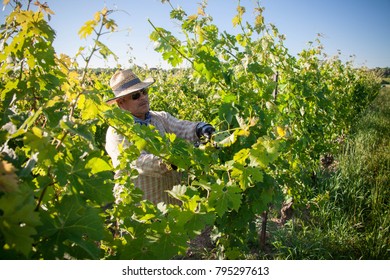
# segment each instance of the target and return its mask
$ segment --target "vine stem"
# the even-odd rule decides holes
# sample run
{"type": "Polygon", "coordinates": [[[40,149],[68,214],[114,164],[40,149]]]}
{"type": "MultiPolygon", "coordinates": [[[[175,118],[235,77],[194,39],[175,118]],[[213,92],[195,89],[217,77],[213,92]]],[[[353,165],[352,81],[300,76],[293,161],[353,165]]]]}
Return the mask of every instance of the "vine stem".
{"type": "MultiPolygon", "coordinates": [[[[100,37],[104,34],[102,31],[104,27],[105,23],[105,16],[103,16],[98,32],[94,31],[97,36],[95,40],[95,42],[91,52],[87,58],[83,58],[86,63],[84,67],[81,79],[81,85],[83,86],[86,76],[89,65],[90,62],[94,54],[98,49],[98,45],[97,43],[100,37]]],[[[75,108],[76,110],[77,102],[78,100],[83,93],[82,89],[77,95],[70,109],[69,120],[71,120],[74,114],[75,108]]],[[[58,143],[56,147],[57,150],[61,145],[69,133],[70,132],[66,131],[61,139],[58,143]]]]}
{"type": "MultiPolygon", "coordinates": [[[[49,184],[44,187],[40,195],[36,206],[34,210],[35,212],[39,211],[40,205],[41,205],[45,194],[48,188],[49,187],[54,185],[58,182],[54,180],[53,180],[52,176],[50,176],[53,181],[49,184]]],[[[49,166],[48,174],[50,174],[50,169],[51,169],[49,166]]]]}
{"type": "MultiPolygon", "coordinates": [[[[203,74],[197,70],[192,66],[194,66],[194,62],[180,50],[168,40],[164,37],[164,36],[152,22],[151,22],[149,18],[148,21],[156,32],[157,32],[162,39],[166,42],[186,60],[191,63],[192,69],[193,69],[200,74],[203,74]]],[[[220,81],[218,81],[218,83],[221,87],[225,89],[226,87],[227,86],[220,81]]]]}
{"type": "MultiPolygon", "coordinates": [[[[86,63],[84,67],[82,75],[80,84],[83,86],[85,81],[86,76],[90,61],[97,50],[99,49],[98,44],[99,39],[104,33],[102,32],[106,22],[105,20],[107,16],[103,15],[98,32],[94,31],[96,35],[96,39],[93,41],[95,42],[93,46],[92,50],[88,57],[84,59],[86,63]]],[[[78,99],[83,93],[83,91],[80,91],[77,95],[71,108],[71,111],[69,116],[69,120],[71,120],[73,116],[75,108],[76,108],[78,99]]]]}
{"type": "Polygon", "coordinates": [[[260,247],[264,252],[266,245],[266,231],[268,216],[268,211],[263,211],[262,215],[262,221],[261,230],[259,238],[260,247]]]}
{"type": "Polygon", "coordinates": [[[174,45],[169,42],[158,29],[150,20],[149,18],[148,21],[156,32],[158,33],[161,38],[165,41],[173,48],[185,59],[193,65],[193,61],[190,59],[184,54],[174,45]]]}

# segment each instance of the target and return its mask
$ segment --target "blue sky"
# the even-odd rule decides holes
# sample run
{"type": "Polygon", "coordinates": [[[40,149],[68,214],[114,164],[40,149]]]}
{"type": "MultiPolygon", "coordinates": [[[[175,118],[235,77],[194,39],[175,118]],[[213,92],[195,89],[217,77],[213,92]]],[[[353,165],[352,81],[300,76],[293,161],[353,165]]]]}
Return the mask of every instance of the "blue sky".
{"type": "MultiPolygon", "coordinates": [[[[259,2],[265,8],[264,15],[266,23],[272,23],[278,28],[280,33],[286,36],[285,44],[291,54],[294,55],[307,47],[307,42],[316,40],[318,32],[322,34],[321,40],[327,54],[331,56],[340,51],[342,60],[348,60],[354,55],[355,66],[380,67],[390,67],[390,0],[264,0],[259,2]]],[[[167,3],[163,4],[158,0],[47,0],[48,5],[55,13],[49,24],[58,32],[54,43],[57,53],[65,53],[73,57],[77,52],[80,46],[88,46],[91,42],[78,38],[78,30],[87,20],[92,19],[95,12],[105,7],[120,10],[111,16],[117,23],[121,31],[107,36],[103,39],[104,43],[119,56],[119,61],[123,67],[129,66],[129,59],[134,58],[136,64],[152,67],[161,66],[166,66],[160,54],[154,51],[149,35],[153,30],[147,19],[151,20],[155,25],[163,27],[177,35],[181,32],[177,23],[170,20],[169,13],[171,9],[167,3]]],[[[234,33],[231,20],[236,13],[237,0],[209,0],[206,12],[212,16],[219,29],[234,33]]],[[[201,0],[170,0],[174,7],[181,6],[189,14],[196,13],[198,4],[201,0]]],[[[92,67],[115,67],[115,62],[105,63],[96,57],[92,62],[92,67]]],[[[254,0],[241,0],[241,4],[247,8],[247,14],[250,15],[254,4],[254,0]]],[[[1,11],[2,23],[5,15],[9,12],[9,7],[1,11]]]]}

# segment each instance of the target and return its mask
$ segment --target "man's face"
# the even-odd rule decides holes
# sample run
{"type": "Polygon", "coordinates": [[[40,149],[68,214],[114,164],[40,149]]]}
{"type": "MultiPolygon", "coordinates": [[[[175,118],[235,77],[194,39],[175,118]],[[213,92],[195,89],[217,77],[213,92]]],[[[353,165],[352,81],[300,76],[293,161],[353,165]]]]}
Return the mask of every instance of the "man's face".
{"type": "Polygon", "coordinates": [[[150,108],[149,106],[148,91],[147,89],[143,89],[143,90],[135,92],[124,97],[118,100],[117,102],[120,108],[128,111],[137,118],[144,119],[146,114],[149,110],[150,108]]]}

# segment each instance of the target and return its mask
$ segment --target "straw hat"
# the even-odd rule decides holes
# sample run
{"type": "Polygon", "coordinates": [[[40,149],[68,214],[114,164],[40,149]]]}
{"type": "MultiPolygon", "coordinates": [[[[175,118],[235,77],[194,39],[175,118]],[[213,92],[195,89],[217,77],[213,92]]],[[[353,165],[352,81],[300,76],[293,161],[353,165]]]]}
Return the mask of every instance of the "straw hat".
{"type": "Polygon", "coordinates": [[[109,104],[113,104],[116,100],[132,93],[138,91],[147,87],[154,83],[154,79],[150,77],[142,81],[130,70],[122,70],[115,73],[112,77],[110,81],[110,85],[115,95],[115,97],[107,100],[106,103],[109,104]]]}

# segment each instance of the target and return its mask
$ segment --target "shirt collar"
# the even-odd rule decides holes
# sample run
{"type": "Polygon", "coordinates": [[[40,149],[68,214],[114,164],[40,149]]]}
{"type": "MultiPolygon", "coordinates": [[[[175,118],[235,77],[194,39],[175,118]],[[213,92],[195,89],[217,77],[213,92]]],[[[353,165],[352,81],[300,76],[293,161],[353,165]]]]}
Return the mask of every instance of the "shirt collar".
{"type": "Polygon", "coordinates": [[[149,125],[151,122],[151,117],[150,112],[147,112],[145,116],[145,120],[140,119],[134,116],[133,116],[135,124],[136,123],[138,123],[142,125],[149,125]]]}

